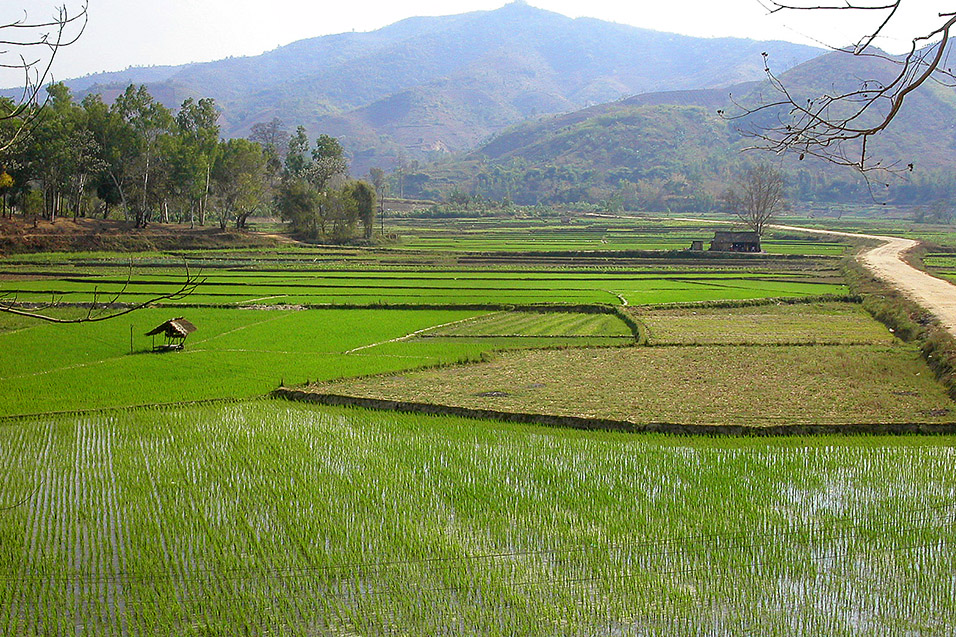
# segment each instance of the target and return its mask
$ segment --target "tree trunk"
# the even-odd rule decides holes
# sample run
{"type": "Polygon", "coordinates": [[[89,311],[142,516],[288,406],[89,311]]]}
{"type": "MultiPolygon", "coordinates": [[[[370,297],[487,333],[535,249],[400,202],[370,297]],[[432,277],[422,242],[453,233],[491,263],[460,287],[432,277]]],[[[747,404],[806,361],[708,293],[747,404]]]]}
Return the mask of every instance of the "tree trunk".
{"type": "Polygon", "coordinates": [[[207,161],[206,172],[206,176],[204,193],[202,199],[200,221],[200,225],[204,225],[205,218],[205,214],[208,202],[208,197],[210,186],[210,167],[207,161]]]}

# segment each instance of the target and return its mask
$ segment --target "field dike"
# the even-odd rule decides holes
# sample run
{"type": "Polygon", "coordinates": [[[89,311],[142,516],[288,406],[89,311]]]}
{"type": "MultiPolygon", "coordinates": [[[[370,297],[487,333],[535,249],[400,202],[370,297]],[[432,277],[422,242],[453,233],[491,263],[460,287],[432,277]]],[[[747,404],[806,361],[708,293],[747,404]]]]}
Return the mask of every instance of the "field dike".
{"type": "Polygon", "coordinates": [[[943,435],[956,434],[956,423],[887,423],[766,425],[694,425],[662,422],[640,423],[618,420],[469,408],[418,402],[388,400],[311,392],[287,388],[279,388],[270,393],[271,397],[292,401],[330,406],[346,406],[385,411],[459,417],[584,430],[635,433],[654,433],[691,436],[716,436],[721,437],[744,436],[791,436],[795,437],[829,435],[943,435]]]}
{"type": "Polygon", "coordinates": [[[850,258],[845,265],[845,276],[852,291],[863,298],[863,306],[874,318],[888,327],[901,339],[907,342],[915,342],[918,346],[922,356],[950,397],[956,400],[956,339],[926,310],[881,280],[874,277],[855,260],[850,258]]]}

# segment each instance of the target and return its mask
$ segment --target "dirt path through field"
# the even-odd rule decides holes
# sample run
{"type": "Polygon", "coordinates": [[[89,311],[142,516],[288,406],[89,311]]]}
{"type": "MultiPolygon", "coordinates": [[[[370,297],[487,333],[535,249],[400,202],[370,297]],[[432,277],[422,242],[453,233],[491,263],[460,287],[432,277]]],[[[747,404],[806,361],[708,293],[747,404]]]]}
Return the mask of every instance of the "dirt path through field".
{"type": "MultiPolygon", "coordinates": [[[[933,313],[950,333],[956,336],[956,286],[949,282],[932,276],[909,265],[904,259],[905,253],[920,244],[915,240],[889,236],[842,232],[776,224],[770,227],[779,230],[791,231],[828,236],[855,238],[881,242],[877,246],[866,248],[856,258],[874,275],[890,284],[916,303],[933,313]]],[[[706,221],[699,219],[683,219],[697,222],[706,221]]],[[[726,223],[719,220],[713,223],[726,223]]]]}
{"type": "Polygon", "coordinates": [[[919,242],[915,240],[897,237],[818,230],[792,226],[774,225],[775,229],[798,231],[806,233],[857,238],[881,242],[879,245],[865,249],[856,258],[877,277],[884,280],[921,306],[933,313],[950,333],[956,336],[956,286],[949,282],[932,276],[909,265],[904,259],[905,253],[917,246],[919,242]]]}

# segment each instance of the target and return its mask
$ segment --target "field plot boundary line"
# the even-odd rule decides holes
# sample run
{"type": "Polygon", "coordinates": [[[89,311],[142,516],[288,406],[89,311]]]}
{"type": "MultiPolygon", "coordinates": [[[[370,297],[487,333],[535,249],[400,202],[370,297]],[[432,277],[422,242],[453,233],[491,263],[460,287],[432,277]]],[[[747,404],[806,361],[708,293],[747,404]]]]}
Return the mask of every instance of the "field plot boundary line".
{"type": "Polygon", "coordinates": [[[133,411],[151,409],[177,408],[193,406],[224,404],[238,404],[259,401],[265,399],[262,395],[244,398],[214,398],[173,402],[132,404],[134,405],[107,406],[98,408],[66,410],[17,414],[0,415],[0,424],[16,422],[24,420],[54,418],[64,416],[76,416],[114,413],[118,414],[133,411]]]}
{"type": "Polygon", "coordinates": [[[399,337],[357,347],[344,352],[345,355],[349,355],[359,351],[391,343],[404,341],[415,337],[429,331],[439,329],[489,316],[504,313],[500,310],[498,311],[483,315],[464,318],[438,325],[429,326],[399,337]]]}
{"type": "Polygon", "coordinates": [[[46,370],[0,378],[0,382],[36,377],[66,371],[100,365],[122,359],[129,354],[123,354],[123,355],[100,359],[99,360],[73,364],[46,370]]]}
{"type": "Polygon", "coordinates": [[[277,316],[275,316],[259,321],[245,325],[213,335],[201,340],[193,341],[194,345],[202,344],[227,335],[243,330],[259,326],[291,316],[294,312],[294,310],[287,313],[281,313],[277,316]]]}
{"type": "Polygon", "coordinates": [[[655,433],[694,436],[738,437],[743,436],[805,436],[853,434],[880,435],[932,434],[947,435],[956,434],[956,422],[942,423],[914,422],[888,423],[802,424],[771,424],[767,425],[733,424],[702,425],[660,422],[635,423],[630,421],[565,415],[502,411],[409,401],[401,401],[312,392],[279,387],[269,395],[291,401],[334,406],[357,407],[376,410],[446,416],[596,431],[613,431],[631,433],[655,433]]]}
{"type": "Polygon", "coordinates": [[[616,292],[611,290],[603,290],[611,295],[616,297],[621,303],[621,307],[628,307],[629,305],[628,299],[621,293],[616,292]]]}
{"type": "Polygon", "coordinates": [[[274,296],[269,296],[251,299],[237,301],[230,303],[233,305],[242,305],[244,304],[273,299],[280,298],[284,297],[289,295],[272,295],[274,296]]]}

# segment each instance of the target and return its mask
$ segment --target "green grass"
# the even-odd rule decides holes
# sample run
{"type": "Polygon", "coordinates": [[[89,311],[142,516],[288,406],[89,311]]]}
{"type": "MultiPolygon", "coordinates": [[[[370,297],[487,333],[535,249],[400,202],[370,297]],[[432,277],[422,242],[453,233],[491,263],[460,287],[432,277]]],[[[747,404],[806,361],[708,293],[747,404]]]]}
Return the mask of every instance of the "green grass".
{"type": "Polygon", "coordinates": [[[956,617],[953,584],[956,475],[952,469],[956,439],[944,438],[687,439],[564,431],[463,420],[257,402],[16,421],[0,424],[0,632],[6,635],[86,634],[212,635],[227,634],[425,634],[429,635],[684,634],[824,635],[948,634],[956,617]]]}
{"type": "Polygon", "coordinates": [[[630,330],[617,316],[610,314],[591,314],[560,312],[537,313],[533,312],[497,312],[484,315],[480,317],[429,331],[427,336],[460,337],[498,337],[519,336],[552,337],[572,336],[577,337],[632,337],[630,330]]]}
{"type": "Polygon", "coordinates": [[[494,313],[496,320],[514,328],[500,334],[472,334],[467,326],[481,326],[485,312],[454,310],[389,310],[385,309],[317,310],[260,310],[191,308],[142,310],[120,319],[74,325],[52,325],[9,315],[0,315],[0,415],[34,413],[225,398],[244,398],[263,395],[280,385],[413,369],[419,367],[479,360],[492,350],[593,345],[627,345],[634,342],[626,325],[614,315],[494,313]],[[181,352],[152,353],[153,339],[144,335],[150,328],[181,314],[198,326],[181,352]]]}
{"type": "MultiPolygon", "coordinates": [[[[176,313],[166,309],[142,310],[122,319],[75,325],[25,324],[18,319],[12,321],[19,329],[0,332],[0,382],[5,390],[0,397],[0,414],[32,413],[221,398],[239,398],[265,394],[280,384],[400,370],[426,365],[478,359],[489,344],[472,344],[451,349],[437,343],[427,350],[419,349],[399,355],[364,356],[345,353],[355,348],[403,337],[412,332],[481,314],[464,311],[366,310],[264,311],[194,308],[176,313]],[[181,352],[151,353],[152,339],[143,335],[147,330],[181,313],[199,327],[181,352]],[[134,353],[130,353],[131,326],[134,353]]],[[[2,316],[0,326],[11,320],[2,316]]]]}

